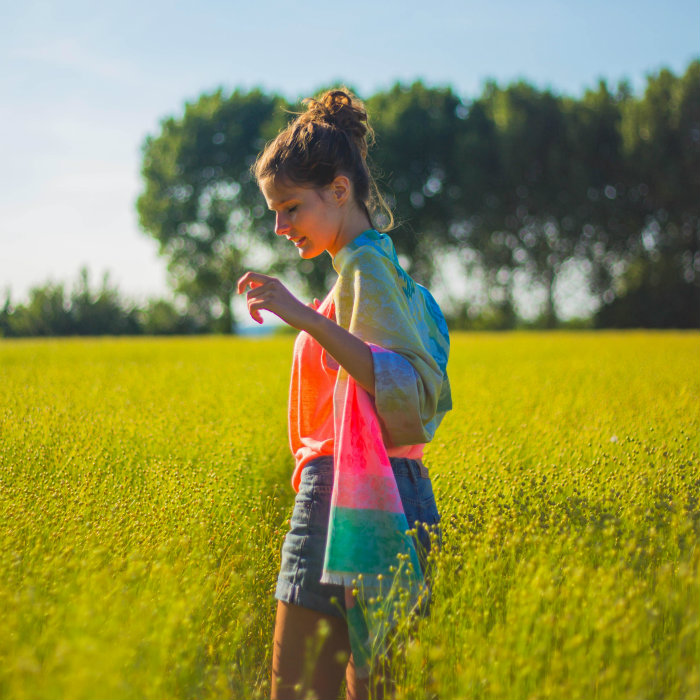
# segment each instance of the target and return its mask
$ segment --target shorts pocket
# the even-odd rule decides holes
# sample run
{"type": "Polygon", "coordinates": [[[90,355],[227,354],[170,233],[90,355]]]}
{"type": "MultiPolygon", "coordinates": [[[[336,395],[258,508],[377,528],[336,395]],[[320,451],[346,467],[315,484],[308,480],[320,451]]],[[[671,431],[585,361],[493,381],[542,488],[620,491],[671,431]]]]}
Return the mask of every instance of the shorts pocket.
{"type": "Polygon", "coordinates": [[[439,517],[430,478],[413,478],[407,475],[396,476],[396,481],[400,496],[409,525],[413,526],[416,520],[430,524],[438,523],[439,517]]]}
{"type": "Polygon", "coordinates": [[[427,560],[431,547],[431,531],[436,531],[438,546],[440,541],[439,523],[440,519],[430,479],[399,475],[396,480],[407,521],[410,529],[416,529],[414,539],[422,569],[427,574],[427,560]]]}
{"type": "Polygon", "coordinates": [[[308,526],[309,536],[322,537],[325,543],[328,527],[332,490],[332,485],[320,480],[314,484],[310,500],[308,526]]]}
{"type": "Polygon", "coordinates": [[[312,489],[306,484],[302,483],[298,492],[295,498],[292,516],[290,526],[290,530],[293,534],[296,531],[305,530],[308,526],[312,509],[313,497],[312,489]]]}

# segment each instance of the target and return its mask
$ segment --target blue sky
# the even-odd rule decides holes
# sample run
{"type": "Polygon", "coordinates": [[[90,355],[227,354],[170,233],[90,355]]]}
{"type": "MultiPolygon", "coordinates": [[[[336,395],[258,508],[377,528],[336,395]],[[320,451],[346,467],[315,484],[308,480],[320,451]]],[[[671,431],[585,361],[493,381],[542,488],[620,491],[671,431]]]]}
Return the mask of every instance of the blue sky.
{"type": "Polygon", "coordinates": [[[227,88],[260,86],[294,98],[312,93],[318,87],[335,81],[351,83],[363,97],[399,81],[422,79],[432,85],[450,85],[466,99],[478,95],[486,78],[504,84],[521,77],[539,86],[577,96],[603,78],[614,84],[625,77],[640,91],[646,75],[665,66],[682,73],[690,61],[700,55],[700,3],[696,0],[577,1],[434,0],[430,2],[357,0],[353,3],[253,1],[148,2],[0,1],[0,151],[3,162],[0,195],[0,292],[10,286],[14,300],[22,300],[31,286],[50,280],[73,283],[82,264],[88,266],[95,284],[106,271],[125,295],[137,300],[167,292],[165,261],[158,257],[156,243],[139,230],[133,204],[140,190],[140,145],[147,134],[156,132],[161,118],[181,112],[184,102],[221,85],[227,88]]]}

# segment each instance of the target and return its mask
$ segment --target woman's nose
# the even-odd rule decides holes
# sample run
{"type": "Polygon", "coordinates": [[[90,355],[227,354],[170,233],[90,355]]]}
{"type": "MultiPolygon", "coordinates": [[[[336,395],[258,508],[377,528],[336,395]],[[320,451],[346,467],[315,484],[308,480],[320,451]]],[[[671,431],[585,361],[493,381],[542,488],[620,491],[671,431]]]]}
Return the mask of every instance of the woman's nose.
{"type": "Polygon", "coordinates": [[[287,217],[282,213],[277,213],[275,223],[275,233],[278,235],[286,235],[290,229],[289,221],[287,217]]]}

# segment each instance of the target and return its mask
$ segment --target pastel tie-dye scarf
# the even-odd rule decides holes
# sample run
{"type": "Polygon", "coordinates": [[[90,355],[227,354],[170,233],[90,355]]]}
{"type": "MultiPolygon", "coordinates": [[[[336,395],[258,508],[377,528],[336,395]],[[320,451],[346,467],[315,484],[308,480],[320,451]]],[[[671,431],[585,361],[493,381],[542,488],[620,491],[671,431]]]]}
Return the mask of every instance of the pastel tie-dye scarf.
{"type": "Polygon", "coordinates": [[[446,370],[449,347],[448,331],[443,315],[429,291],[413,281],[401,267],[390,238],[373,230],[366,231],[338,252],[332,263],[339,276],[333,291],[337,323],[366,342],[372,351],[375,379],[375,397],[370,396],[340,367],[334,392],[335,445],[334,450],[334,483],[322,581],[357,589],[359,604],[347,611],[356,671],[360,676],[368,674],[371,654],[382,650],[383,641],[399,608],[412,610],[424,590],[422,572],[385,447],[430,442],[443,416],[451,407],[451,395],[446,370]]]}

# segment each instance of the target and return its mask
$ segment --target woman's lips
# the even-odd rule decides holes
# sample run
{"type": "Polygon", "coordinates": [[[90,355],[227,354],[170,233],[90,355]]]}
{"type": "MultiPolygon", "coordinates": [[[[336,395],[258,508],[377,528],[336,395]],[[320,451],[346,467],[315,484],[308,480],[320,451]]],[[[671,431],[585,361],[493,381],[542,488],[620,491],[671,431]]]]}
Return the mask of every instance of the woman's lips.
{"type": "Polygon", "coordinates": [[[299,247],[305,242],[306,238],[307,237],[303,237],[299,239],[294,241],[294,245],[297,247],[299,247]]]}

